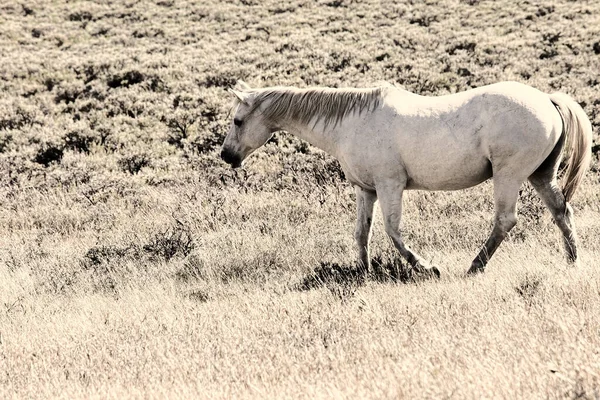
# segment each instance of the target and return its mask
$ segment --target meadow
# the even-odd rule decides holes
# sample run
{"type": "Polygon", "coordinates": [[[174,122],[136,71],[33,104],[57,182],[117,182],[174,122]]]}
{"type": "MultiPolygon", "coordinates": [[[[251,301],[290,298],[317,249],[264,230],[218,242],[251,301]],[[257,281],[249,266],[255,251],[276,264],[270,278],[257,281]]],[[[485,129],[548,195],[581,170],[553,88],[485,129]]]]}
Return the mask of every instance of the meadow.
{"type": "Polygon", "coordinates": [[[425,1],[325,0],[312,1],[206,0],[54,0],[0,3],[0,398],[600,398],[600,138],[600,3],[594,1],[429,0],[425,1]],[[219,159],[220,146],[229,128],[231,99],[226,90],[240,78],[256,87],[283,85],[297,86],[368,87],[384,80],[423,95],[442,95],[505,80],[520,81],[546,92],[562,91],[576,98],[591,119],[595,137],[592,166],[572,202],[582,250],[579,266],[567,265],[558,230],[531,186],[525,185],[520,195],[518,224],[492,260],[485,274],[466,278],[464,274],[491,229],[493,203],[490,183],[459,192],[410,192],[405,196],[404,237],[409,245],[443,270],[440,280],[416,281],[404,279],[404,266],[384,232],[377,205],[371,251],[384,272],[361,281],[343,273],[357,258],[353,235],[355,216],[354,193],[335,159],[288,134],[280,133],[236,171],[219,159]]]}

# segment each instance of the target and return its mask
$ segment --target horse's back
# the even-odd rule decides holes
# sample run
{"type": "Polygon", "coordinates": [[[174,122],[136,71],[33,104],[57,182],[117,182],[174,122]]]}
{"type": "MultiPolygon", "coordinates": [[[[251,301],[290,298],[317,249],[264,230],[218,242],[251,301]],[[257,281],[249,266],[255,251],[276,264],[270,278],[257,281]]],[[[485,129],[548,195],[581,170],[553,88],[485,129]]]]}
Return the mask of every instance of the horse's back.
{"type": "Polygon", "coordinates": [[[503,82],[458,93],[435,97],[418,96],[404,91],[394,91],[386,101],[383,118],[389,122],[392,147],[400,157],[402,166],[409,176],[409,188],[418,188],[434,190],[460,189],[476,185],[503,169],[518,171],[533,171],[548,155],[560,137],[560,119],[546,94],[532,87],[515,82],[503,82]]]}

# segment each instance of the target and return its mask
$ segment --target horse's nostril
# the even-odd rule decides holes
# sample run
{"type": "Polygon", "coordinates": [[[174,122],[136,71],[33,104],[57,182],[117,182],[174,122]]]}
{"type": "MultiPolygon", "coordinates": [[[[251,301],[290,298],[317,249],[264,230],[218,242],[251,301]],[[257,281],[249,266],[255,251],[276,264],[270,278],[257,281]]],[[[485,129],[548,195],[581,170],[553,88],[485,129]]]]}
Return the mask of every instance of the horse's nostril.
{"type": "Polygon", "coordinates": [[[221,158],[227,163],[233,166],[234,168],[239,166],[241,162],[240,157],[226,149],[221,150],[221,158]]]}
{"type": "Polygon", "coordinates": [[[230,151],[226,149],[223,149],[221,152],[221,158],[226,162],[231,164],[232,160],[235,158],[234,154],[230,151]]]}

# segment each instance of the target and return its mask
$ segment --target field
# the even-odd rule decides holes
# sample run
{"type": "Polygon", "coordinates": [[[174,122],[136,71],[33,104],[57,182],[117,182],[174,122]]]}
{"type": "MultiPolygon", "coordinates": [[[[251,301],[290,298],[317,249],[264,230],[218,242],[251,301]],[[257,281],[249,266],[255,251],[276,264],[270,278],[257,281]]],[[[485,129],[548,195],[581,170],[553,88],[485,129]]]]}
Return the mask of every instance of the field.
{"type": "Polygon", "coordinates": [[[600,4],[595,0],[511,1],[507,0],[351,1],[168,0],[80,1],[0,2],[0,398],[600,398],[600,174],[598,129],[600,125],[600,4]],[[226,92],[239,78],[256,87],[279,85],[365,87],[384,80],[424,95],[446,94],[505,80],[517,80],[547,92],[566,91],[582,105],[593,123],[595,143],[592,166],[573,201],[581,249],[580,265],[567,265],[558,231],[533,189],[526,185],[520,194],[519,221],[482,276],[463,276],[492,226],[492,191],[489,183],[461,192],[410,192],[405,196],[404,237],[409,245],[443,270],[441,279],[415,282],[400,279],[403,266],[384,232],[378,208],[375,215],[372,254],[388,271],[361,281],[342,274],[357,258],[353,237],[355,217],[354,194],[335,159],[286,133],[279,133],[238,171],[219,160],[220,146],[230,123],[231,96],[226,92]]]}

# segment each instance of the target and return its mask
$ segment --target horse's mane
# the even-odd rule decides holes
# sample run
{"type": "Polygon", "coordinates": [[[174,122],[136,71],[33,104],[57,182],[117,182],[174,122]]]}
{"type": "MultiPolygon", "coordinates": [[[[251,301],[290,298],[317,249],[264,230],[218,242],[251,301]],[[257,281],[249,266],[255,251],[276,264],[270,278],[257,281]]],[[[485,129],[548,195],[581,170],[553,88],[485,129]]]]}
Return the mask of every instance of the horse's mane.
{"type": "Polygon", "coordinates": [[[381,105],[383,87],[356,89],[315,88],[301,89],[293,87],[275,87],[260,89],[251,89],[247,91],[255,94],[252,104],[251,113],[267,100],[270,105],[262,110],[262,117],[273,122],[282,120],[295,121],[307,124],[312,120],[323,121],[325,125],[332,124],[336,125],[349,114],[356,111],[360,113],[375,109],[381,105]]]}

